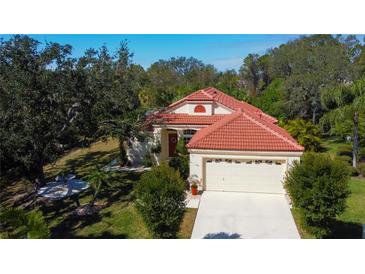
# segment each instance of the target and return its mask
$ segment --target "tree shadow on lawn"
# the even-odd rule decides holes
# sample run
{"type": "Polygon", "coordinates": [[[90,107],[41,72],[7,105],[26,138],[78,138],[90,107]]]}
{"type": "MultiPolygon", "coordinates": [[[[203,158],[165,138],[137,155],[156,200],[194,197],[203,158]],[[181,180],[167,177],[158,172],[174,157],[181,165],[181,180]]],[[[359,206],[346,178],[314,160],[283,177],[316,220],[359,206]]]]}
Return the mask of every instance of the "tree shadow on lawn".
{"type": "Polygon", "coordinates": [[[100,234],[90,234],[90,235],[86,237],[87,236],[76,236],[73,238],[78,239],[127,239],[128,237],[128,235],[123,233],[119,234],[114,234],[108,231],[106,231],[100,234]]]}
{"type": "Polygon", "coordinates": [[[133,199],[132,195],[131,195],[135,187],[135,186],[141,175],[137,173],[121,173],[117,172],[119,173],[114,173],[111,182],[109,182],[107,187],[103,188],[100,192],[98,197],[101,199],[105,199],[109,204],[111,204],[118,201],[129,200],[133,199]]]}
{"type": "Polygon", "coordinates": [[[359,223],[347,222],[335,220],[332,225],[333,226],[332,231],[332,233],[326,238],[331,239],[361,239],[362,237],[362,225],[359,223]]]}
{"type": "Polygon", "coordinates": [[[78,176],[83,176],[87,175],[87,171],[99,165],[101,167],[107,164],[111,161],[116,158],[118,154],[118,150],[116,149],[112,151],[101,151],[89,152],[76,158],[66,160],[64,166],[59,167],[55,166],[51,167],[47,175],[48,179],[52,179],[52,177],[62,172],[69,173],[77,173],[78,176]]]}
{"type": "Polygon", "coordinates": [[[86,216],[79,216],[71,214],[70,214],[64,218],[61,222],[51,229],[52,238],[67,239],[73,238],[77,238],[79,237],[74,234],[75,230],[78,230],[90,225],[100,222],[103,218],[97,213],[94,214],[86,216]]]}

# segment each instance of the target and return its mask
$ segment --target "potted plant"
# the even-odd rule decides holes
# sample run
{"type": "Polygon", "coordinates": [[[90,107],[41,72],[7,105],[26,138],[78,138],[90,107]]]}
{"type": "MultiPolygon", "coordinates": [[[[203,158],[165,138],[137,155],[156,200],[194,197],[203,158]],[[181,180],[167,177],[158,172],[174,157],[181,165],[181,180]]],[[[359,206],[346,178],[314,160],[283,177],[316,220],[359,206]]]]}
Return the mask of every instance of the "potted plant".
{"type": "Polygon", "coordinates": [[[197,195],[198,193],[198,186],[196,182],[193,182],[191,185],[191,191],[192,195],[197,195]]]}

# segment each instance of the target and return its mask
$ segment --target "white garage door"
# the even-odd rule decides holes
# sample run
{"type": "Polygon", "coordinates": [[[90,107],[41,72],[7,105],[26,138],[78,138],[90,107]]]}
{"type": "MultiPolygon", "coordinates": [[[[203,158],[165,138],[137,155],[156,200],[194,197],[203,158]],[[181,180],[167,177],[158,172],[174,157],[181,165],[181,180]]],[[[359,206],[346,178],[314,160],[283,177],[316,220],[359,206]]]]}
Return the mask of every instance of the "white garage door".
{"type": "Polygon", "coordinates": [[[282,183],[285,167],[285,161],[249,160],[212,159],[206,161],[206,190],[225,191],[259,192],[266,193],[283,193],[283,187],[282,183]]]}

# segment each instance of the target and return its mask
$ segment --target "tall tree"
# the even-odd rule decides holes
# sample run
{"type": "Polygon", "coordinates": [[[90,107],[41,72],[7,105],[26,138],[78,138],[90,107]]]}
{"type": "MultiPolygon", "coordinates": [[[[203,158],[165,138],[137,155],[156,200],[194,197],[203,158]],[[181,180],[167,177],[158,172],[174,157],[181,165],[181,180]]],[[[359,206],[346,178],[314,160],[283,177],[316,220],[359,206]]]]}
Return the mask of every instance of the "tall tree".
{"type": "Polygon", "coordinates": [[[289,105],[290,115],[306,118],[311,118],[314,124],[318,121],[318,117],[322,112],[322,107],[320,101],[320,90],[327,86],[351,81],[351,74],[349,73],[350,61],[348,51],[339,40],[330,35],[314,35],[312,36],[302,37],[281,46],[271,51],[271,61],[272,77],[285,79],[284,88],[289,105]]]}
{"type": "Polygon", "coordinates": [[[240,73],[246,87],[247,87],[249,94],[250,97],[256,97],[258,90],[260,78],[259,54],[250,54],[244,59],[244,63],[243,65],[240,69],[240,73]]]}
{"type": "Polygon", "coordinates": [[[78,115],[78,109],[80,105],[75,95],[75,77],[73,70],[74,60],[70,58],[71,46],[67,45],[63,46],[55,43],[47,43],[44,48],[40,49],[39,42],[27,36],[16,35],[7,41],[2,41],[0,45],[0,141],[1,156],[11,161],[13,167],[18,167],[29,179],[41,185],[44,181],[43,165],[48,162],[54,160],[62,148],[63,141],[72,130],[78,115]]]}
{"type": "Polygon", "coordinates": [[[353,133],[352,135],[353,147],[353,167],[357,167],[357,157],[359,150],[359,129],[360,119],[364,119],[365,111],[365,76],[351,85],[342,84],[331,88],[323,89],[321,93],[322,105],[328,112],[321,118],[321,123],[324,128],[329,124],[330,132],[328,133],[336,134],[335,130],[342,124],[347,121],[351,121],[353,133]]]}

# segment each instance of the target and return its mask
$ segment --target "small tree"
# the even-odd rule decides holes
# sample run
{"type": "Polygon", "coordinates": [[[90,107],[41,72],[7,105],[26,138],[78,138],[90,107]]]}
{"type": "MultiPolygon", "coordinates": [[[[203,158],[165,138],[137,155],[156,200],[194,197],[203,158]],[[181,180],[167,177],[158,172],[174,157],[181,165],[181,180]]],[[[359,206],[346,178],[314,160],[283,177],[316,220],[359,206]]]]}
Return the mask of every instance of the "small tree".
{"type": "Polygon", "coordinates": [[[170,167],[165,162],[160,165],[155,167],[149,172],[142,175],[140,182],[136,189],[137,197],[137,207],[141,214],[149,229],[155,238],[175,238],[180,226],[183,216],[185,208],[185,187],[184,182],[181,178],[179,172],[170,167]]]}
{"type": "Polygon", "coordinates": [[[332,220],[339,214],[343,212],[345,208],[346,199],[349,194],[348,186],[349,172],[348,167],[342,161],[334,160],[327,154],[307,153],[302,156],[301,162],[295,162],[293,166],[288,173],[285,183],[285,186],[288,191],[293,203],[294,207],[299,209],[305,222],[311,229],[311,231],[315,236],[320,238],[328,235],[331,229],[332,220]]]}
{"type": "Polygon", "coordinates": [[[170,166],[178,170],[183,179],[187,179],[189,175],[189,156],[188,151],[185,145],[184,140],[183,138],[180,138],[176,146],[176,148],[177,156],[172,159],[171,160],[169,164],[170,164],[170,166]]]}
{"type": "Polygon", "coordinates": [[[1,226],[3,226],[2,230],[7,232],[0,233],[0,238],[22,238],[35,239],[50,238],[50,231],[41,213],[37,211],[32,211],[28,213],[24,212],[24,210],[12,208],[6,209],[5,208],[0,211],[0,220],[1,226]]]}
{"type": "Polygon", "coordinates": [[[90,184],[90,185],[93,190],[93,197],[90,203],[90,206],[93,206],[96,200],[101,188],[106,184],[109,177],[109,174],[98,167],[96,167],[86,178],[90,184]]]}

